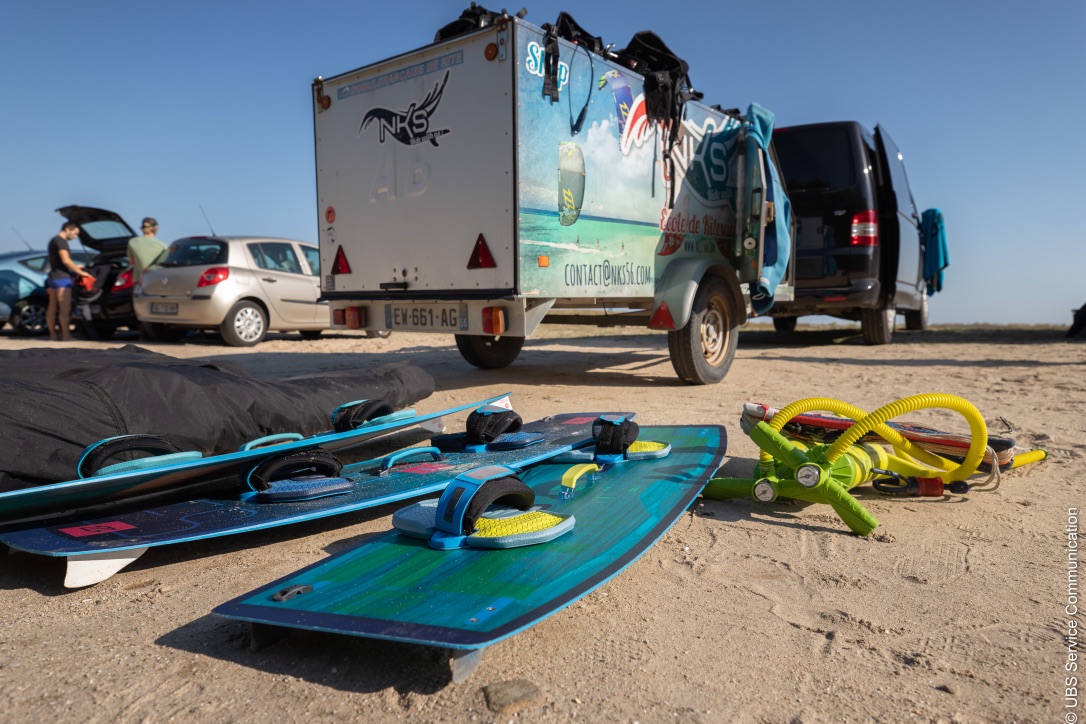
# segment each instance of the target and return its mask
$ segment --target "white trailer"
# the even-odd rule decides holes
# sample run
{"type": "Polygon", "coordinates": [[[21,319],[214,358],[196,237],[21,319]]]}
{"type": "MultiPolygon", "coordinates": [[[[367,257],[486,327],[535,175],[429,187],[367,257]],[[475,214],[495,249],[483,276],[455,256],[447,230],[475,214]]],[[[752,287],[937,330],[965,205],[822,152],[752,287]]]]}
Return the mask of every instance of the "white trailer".
{"type": "MultiPolygon", "coordinates": [[[[668,331],[670,357],[680,378],[694,384],[722,380],[734,356],[739,326],[749,317],[748,284],[760,279],[767,221],[774,215],[764,184],[768,161],[762,148],[750,142],[743,119],[694,102],[687,102],[677,141],[665,161],[665,128],[647,114],[642,76],[563,40],[551,76],[558,88],[558,102],[544,95],[544,31],[518,18],[504,17],[491,26],[313,84],[322,297],[330,303],[333,328],[452,333],[463,358],[480,369],[509,366],[541,322],[586,323],[601,326],[634,325],[668,331]]],[[[792,287],[781,285],[776,294],[787,299],[792,287]]]]}

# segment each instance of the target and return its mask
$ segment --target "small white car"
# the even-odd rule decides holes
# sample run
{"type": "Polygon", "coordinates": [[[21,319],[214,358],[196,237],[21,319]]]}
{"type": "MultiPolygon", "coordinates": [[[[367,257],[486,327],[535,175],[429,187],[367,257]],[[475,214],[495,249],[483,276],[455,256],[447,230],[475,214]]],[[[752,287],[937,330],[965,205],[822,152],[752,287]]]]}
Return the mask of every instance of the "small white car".
{"type": "Polygon", "coordinates": [[[317,300],[320,295],[318,246],[305,242],[281,238],[212,236],[182,238],[170,243],[167,257],[146,270],[134,292],[134,308],[148,335],[159,341],[177,341],[193,329],[218,329],[226,343],[233,346],[252,346],[262,341],[268,331],[298,330],[304,339],[316,339],[329,325],[329,306],[317,300]]]}

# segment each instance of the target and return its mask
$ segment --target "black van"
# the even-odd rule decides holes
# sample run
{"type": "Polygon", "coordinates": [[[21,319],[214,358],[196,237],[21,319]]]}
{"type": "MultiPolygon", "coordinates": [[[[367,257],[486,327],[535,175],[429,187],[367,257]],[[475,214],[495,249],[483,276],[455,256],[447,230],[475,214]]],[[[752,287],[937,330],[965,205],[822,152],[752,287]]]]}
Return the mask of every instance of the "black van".
{"type": "Polygon", "coordinates": [[[903,313],[907,329],[921,330],[927,327],[928,303],[921,244],[920,220],[909,185],[900,151],[881,125],[873,133],[854,120],[777,128],[773,139],[796,224],[794,261],[795,300],[776,304],[770,312],[778,331],[794,331],[798,316],[819,314],[860,321],[863,337],[868,344],[886,344],[891,341],[897,314],[903,313]]]}

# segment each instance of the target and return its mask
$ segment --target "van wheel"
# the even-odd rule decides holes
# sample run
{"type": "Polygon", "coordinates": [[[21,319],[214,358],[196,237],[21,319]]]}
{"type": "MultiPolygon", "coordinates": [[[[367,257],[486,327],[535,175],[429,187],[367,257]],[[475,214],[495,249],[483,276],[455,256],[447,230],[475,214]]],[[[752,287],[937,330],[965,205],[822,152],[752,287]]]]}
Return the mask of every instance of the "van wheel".
{"type": "Polygon", "coordinates": [[[928,329],[929,298],[925,287],[922,292],[920,309],[916,310],[908,310],[904,312],[905,325],[907,330],[922,331],[928,329]]]}
{"type": "Polygon", "coordinates": [[[502,336],[498,337],[486,336],[464,335],[454,335],[458,349],[464,359],[470,364],[481,369],[496,369],[506,367],[516,359],[522,348],[524,341],[524,337],[502,336]]]}
{"type": "Polygon", "coordinates": [[[263,340],[267,331],[267,319],[262,307],[250,301],[243,300],[236,303],[227,314],[225,319],[220,326],[220,331],[225,342],[231,346],[254,346],[263,340]]]}
{"type": "Polygon", "coordinates": [[[377,338],[384,339],[389,337],[392,330],[382,329],[380,330],[367,330],[365,334],[365,338],[377,338]]]}
{"type": "Polygon", "coordinates": [[[796,330],[798,318],[796,317],[772,317],[774,329],[778,332],[785,333],[791,333],[796,330]]]}
{"type": "Polygon", "coordinates": [[[896,321],[896,309],[891,302],[889,307],[870,309],[860,309],[861,332],[865,342],[870,345],[882,345],[891,343],[896,321]]]}
{"type": "Polygon", "coordinates": [[[702,281],[695,296],[690,320],[683,328],[668,333],[669,352],[672,364],[679,378],[689,384],[715,384],[724,378],[734,358],[738,340],[738,316],[734,310],[732,298],[725,283],[717,277],[708,276],[702,281]]]}

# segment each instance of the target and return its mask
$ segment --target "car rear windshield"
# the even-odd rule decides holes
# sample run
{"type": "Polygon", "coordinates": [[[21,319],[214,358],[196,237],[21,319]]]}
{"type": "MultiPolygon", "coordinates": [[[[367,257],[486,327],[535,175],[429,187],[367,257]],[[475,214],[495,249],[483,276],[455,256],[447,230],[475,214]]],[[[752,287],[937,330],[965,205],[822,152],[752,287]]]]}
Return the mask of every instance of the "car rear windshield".
{"type": "Polygon", "coordinates": [[[804,191],[822,192],[846,189],[856,185],[855,166],[848,130],[841,127],[782,130],[774,135],[774,143],[784,178],[785,186],[789,192],[804,191]]]}
{"type": "Polygon", "coordinates": [[[226,264],[228,260],[228,244],[222,241],[210,239],[187,238],[173,242],[169,247],[169,253],[161,265],[165,267],[183,267],[216,264],[226,264]]]}
{"type": "Polygon", "coordinates": [[[82,231],[93,240],[98,242],[117,239],[126,239],[131,238],[132,234],[130,229],[122,223],[112,220],[97,220],[84,223],[81,226],[82,231]]]}

